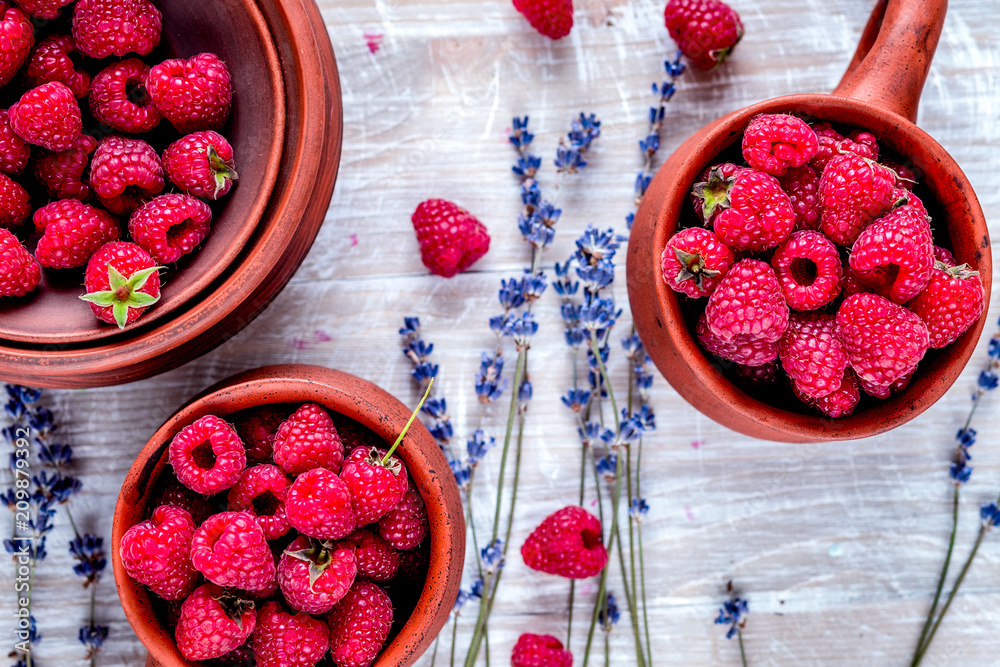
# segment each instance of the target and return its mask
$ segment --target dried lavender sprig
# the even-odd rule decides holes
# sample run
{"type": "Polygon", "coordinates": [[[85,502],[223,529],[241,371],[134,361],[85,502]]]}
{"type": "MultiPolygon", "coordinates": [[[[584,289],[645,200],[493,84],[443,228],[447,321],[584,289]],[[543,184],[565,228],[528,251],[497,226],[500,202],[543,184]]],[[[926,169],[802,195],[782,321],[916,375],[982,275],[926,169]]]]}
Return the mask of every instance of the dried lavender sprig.
{"type": "Polygon", "coordinates": [[[725,638],[730,639],[735,635],[738,640],[743,667],[748,666],[742,636],[742,631],[746,625],[747,615],[749,610],[747,601],[738,596],[734,592],[732,581],[728,581],[727,588],[731,598],[722,604],[718,617],[713,621],[717,624],[730,625],[725,638]]]}

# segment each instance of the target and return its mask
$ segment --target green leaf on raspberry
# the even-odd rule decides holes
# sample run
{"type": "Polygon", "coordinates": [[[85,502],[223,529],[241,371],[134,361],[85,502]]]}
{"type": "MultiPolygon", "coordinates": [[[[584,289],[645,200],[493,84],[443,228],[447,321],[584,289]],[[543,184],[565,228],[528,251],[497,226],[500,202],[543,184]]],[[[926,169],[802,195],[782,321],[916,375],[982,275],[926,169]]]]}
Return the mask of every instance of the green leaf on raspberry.
{"type": "Polygon", "coordinates": [[[707,225],[717,208],[725,209],[730,207],[729,191],[735,182],[735,176],[724,177],[721,170],[714,167],[710,172],[707,181],[696,183],[692,190],[693,196],[703,202],[702,207],[703,217],[707,225]]]}
{"type": "Polygon", "coordinates": [[[295,551],[290,551],[286,550],[284,553],[291,557],[302,561],[308,563],[309,569],[309,588],[311,592],[316,593],[313,587],[315,582],[323,573],[331,561],[332,551],[331,553],[332,542],[328,541],[320,541],[310,537],[309,540],[309,546],[303,549],[295,551]]]}
{"type": "Polygon", "coordinates": [[[676,279],[678,283],[685,280],[694,279],[696,286],[701,290],[705,278],[710,278],[718,275],[721,271],[706,268],[703,259],[700,255],[675,248],[675,254],[682,267],[678,273],[676,279]]]}
{"type": "Polygon", "coordinates": [[[237,181],[239,177],[232,162],[224,160],[217,152],[213,146],[209,145],[207,149],[209,164],[215,180],[215,190],[212,197],[213,200],[218,198],[220,192],[225,186],[227,181],[237,181]]]}
{"type": "Polygon", "coordinates": [[[165,267],[156,266],[138,271],[126,279],[113,265],[108,265],[109,290],[103,290],[82,295],[80,299],[101,307],[111,307],[114,318],[119,328],[124,328],[127,322],[129,308],[145,308],[159,301],[159,295],[153,295],[140,291],[146,284],[150,276],[165,267]]]}
{"type": "Polygon", "coordinates": [[[430,393],[434,381],[434,377],[431,377],[423,396],[414,410],[401,432],[392,446],[380,461],[375,454],[369,458],[375,459],[372,464],[376,464],[389,468],[394,474],[398,474],[400,462],[396,459],[391,468],[387,463],[392,455],[399,445],[413,422],[430,393]]]}
{"type": "Polygon", "coordinates": [[[245,599],[227,590],[213,599],[215,599],[223,609],[228,617],[236,624],[241,632],[243,629],[243,616],[246,611],[254,607],[253,601],[245,599]]]}

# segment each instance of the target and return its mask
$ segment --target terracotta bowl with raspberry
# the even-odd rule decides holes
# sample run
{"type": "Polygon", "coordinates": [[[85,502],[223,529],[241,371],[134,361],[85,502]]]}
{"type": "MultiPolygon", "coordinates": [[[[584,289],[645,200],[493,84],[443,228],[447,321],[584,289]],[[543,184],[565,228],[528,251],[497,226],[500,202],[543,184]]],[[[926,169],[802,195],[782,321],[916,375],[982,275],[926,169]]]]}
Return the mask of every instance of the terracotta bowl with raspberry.
{"type": "Polygon", "coordinates": [[[296,664],[411,665],[427,649],[449,617],[459,587],[465,548],[464,518],[458,489],[440,447],[418,419],[407,427],[412,410],[378,387],[355,376],[319,366],[285,365],[260,368],[235,375],[200,393],[173,415],[148,441],[127,474],[115,509],[112,537],[112,561],[120,600],[131,626],[149,652],[148,666],[235,664],[285,665],[292,654],[296,664]]]}
{"type": "Polygon", "coordinates": [[[943,148],[914,124],[919,98],[944,21],[947,0],[883,0],[877,4],[844,77],[832,95],[793,95],[761,102],[712,122],[682,144],[661,168],[644,197],[633,226],[627,258],[628,291],[638,333],[660,372],[685,399],[715,421],[748,435],[777,441],[808,442],[861,438],[884,432],[911,420],[937,401],[957,379],[973,352],[985,322],[993,267],[985,217],[967,177],[943,148]]]}

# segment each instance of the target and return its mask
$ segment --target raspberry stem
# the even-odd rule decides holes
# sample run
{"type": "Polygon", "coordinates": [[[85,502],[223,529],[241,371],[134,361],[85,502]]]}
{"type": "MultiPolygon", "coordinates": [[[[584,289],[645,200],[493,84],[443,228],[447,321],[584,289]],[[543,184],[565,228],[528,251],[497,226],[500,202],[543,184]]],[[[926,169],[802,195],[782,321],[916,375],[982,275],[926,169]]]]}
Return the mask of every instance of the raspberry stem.
{"type": "Polygon", "coordinates": [[[435,378],[431,378],[421,399],[394,443],[389,450],[381,460],[381,465],[385,466],[387,462],[402,441],[430,393],[435,378]]]}

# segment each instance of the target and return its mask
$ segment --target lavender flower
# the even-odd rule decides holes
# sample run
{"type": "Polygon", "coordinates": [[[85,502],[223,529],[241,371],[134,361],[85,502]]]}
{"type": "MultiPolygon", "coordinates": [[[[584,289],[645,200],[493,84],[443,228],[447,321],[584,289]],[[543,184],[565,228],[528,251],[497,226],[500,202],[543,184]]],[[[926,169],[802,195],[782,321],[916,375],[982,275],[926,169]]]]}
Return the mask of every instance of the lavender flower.
{"type": "Polygon", "coordinates": [[[489,436],[481,429],[477,429],[467,442],[468,462],[471,467],[475,467],[490,449],[494,448],[496,443],[494,438],[489,436]]]}
{"type": "Polygon", "coordinates": [[[1000,524],[1000,510],[996,502],[981,506],[981,519],[985,528],[988,529],[993,526],[1000,524]]]}
{"type": "Polygon", "coordinates": [[[480,368],[475,377],[475,390],[480,402],[484,404],[490,403],[498,399],[506,389],[508,382],[506,378],[501,378],[504,362],[502,352],[498,351],[492,355],[483,352],[481,360],[480,368]]]}
{"type": "Polygon", "coordinates": [[[599,612],[599,621],[606,633],[610,632],[614,625],[618,623],[620,619],[620,612],[614,595],[609,592],[606,597],[604,606],[599,612]]]}
{"type": "Polygon", "coordinates": [[[745,627],[746,619],[748,612],[748,602],[736,596],[725,602],[719,611],[719,616],[713,621],[717,624],[727,624],[730,626],[726,635],[726,639],[731,639],[745,627]]]}

